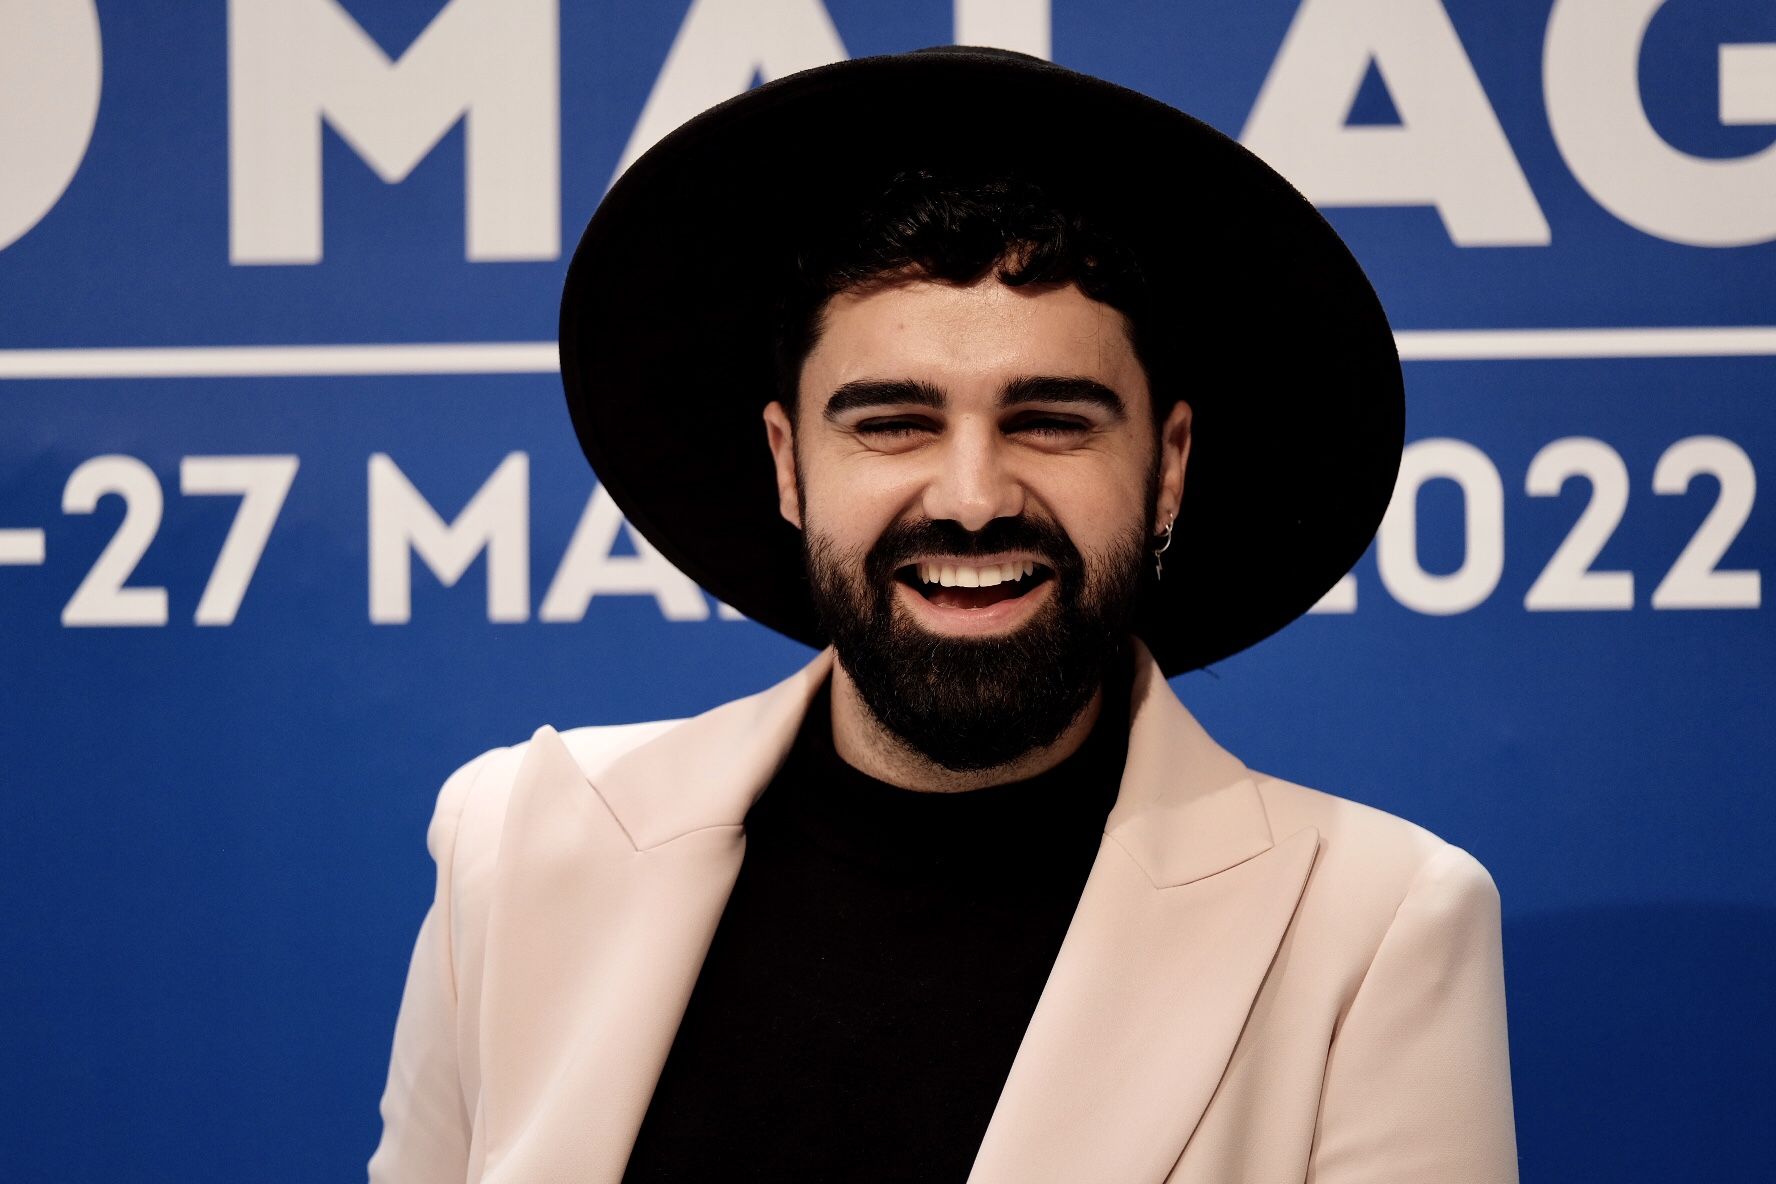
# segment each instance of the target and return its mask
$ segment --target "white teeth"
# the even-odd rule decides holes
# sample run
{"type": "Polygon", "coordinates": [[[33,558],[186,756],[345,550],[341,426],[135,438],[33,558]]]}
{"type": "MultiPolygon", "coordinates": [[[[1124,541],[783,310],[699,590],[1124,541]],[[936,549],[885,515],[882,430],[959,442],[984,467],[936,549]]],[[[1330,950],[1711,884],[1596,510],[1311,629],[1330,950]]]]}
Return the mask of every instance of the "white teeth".
{"type": "Polygon", "coordinates": [[[953,564],[941,564],[933,562],[922,562],[917,565],[918,578],[923,584],[947,587],[990,587],[1030,577],[1034,574],[1036,563],[1026,560],[975,567],[953,564]]]}

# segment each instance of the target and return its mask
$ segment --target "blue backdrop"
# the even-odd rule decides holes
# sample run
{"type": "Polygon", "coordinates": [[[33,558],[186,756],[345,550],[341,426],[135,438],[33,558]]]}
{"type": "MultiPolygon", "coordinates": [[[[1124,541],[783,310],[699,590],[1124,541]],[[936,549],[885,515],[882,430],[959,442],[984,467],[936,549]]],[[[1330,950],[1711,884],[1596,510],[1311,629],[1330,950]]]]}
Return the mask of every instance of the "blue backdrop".
{"type": "Polygon", "coordinates": [[[1776,10],[1764,0],[1003,0],[702,0],[653,4],[540,0],[237,0],[187,5],[0,0],[0,950],[1,1176],[25,1181],[313,1181],[357,1178],[377,1136],[376,1108],[405,961],[432,884],[422,834],[438,782],[464,759],[536,728],[689,714],[782,677],[808,652],[719,610],[617,524],[575,447],[551,362],[556,299],[573,239],[621,162],[679,120],[738,88],[815,62],[966,38],[1026,49],[1147,91],[1244,138],[1319,201],[1372,275],[1401,337],[1409,397],[1408,469],[1379,542],[1319,611],[1248,653],[1175,683],[1212,732],[1251,765],[1402,813],[1476,853],[1502,889],[1519,1135],[1525,1181],[1766,1180],[1776,1152],[1776,882],[1767,848],[1776,819],[1776,629],[1762,595],[1776,519],[1756,492],[1776,456],[1776,10]]]}

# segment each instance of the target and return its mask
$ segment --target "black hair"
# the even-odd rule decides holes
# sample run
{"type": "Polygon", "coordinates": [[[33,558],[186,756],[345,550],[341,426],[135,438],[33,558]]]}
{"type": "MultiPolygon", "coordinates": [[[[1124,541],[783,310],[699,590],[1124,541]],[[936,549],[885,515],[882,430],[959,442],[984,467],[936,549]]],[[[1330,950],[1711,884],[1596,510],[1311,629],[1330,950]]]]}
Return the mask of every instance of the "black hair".
{"type": "Polygon", "coordinates": [[[1050,194],[1032,181],[1005,174],[971,177],[917,169],[897,173],[887,186],[813,234],[798,255],[778,301],[774,347],[778,398],[794,412],[802,366],[820,337],[825,306],[834,295],[912,277],[969,285],[994,268],[1000,281],[1011,286],[1073,283],[1087,296],[1121,312],[1127,319],[1133,351],[1146,372],[1157,424],[1178,395],[1164,389],[1156,334],[1152,330],[1148,286],[1135,255],[1087,214],[1050,194]]]}

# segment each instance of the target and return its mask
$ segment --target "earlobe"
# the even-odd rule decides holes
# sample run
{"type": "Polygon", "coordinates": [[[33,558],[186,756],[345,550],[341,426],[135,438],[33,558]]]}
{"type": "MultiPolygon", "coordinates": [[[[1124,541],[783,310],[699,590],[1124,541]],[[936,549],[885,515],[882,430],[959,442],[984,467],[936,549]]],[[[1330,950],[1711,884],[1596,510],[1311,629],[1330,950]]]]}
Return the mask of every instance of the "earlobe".
{"type": "Polygon", "coordinates": [[[773,401],[765,407],[763,414],[768,444],[771,452],[779,498],[779,509],[782,517],[798,530],[803,526],[797,476],[793,426],[786,411],[780,402],[773,401]]]}

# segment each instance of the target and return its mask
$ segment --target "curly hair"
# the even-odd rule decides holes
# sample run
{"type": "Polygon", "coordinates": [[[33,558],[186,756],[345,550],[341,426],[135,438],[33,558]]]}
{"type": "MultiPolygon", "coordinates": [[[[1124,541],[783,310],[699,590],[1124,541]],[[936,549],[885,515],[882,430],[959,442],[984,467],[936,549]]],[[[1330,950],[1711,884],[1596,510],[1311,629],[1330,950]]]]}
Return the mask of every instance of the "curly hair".
{"type": "Polygon", "coordinates": [[[821,336],[825,307],[833,296],[917,277],[960,285],[975,283],[993,269],[1000,282],[1012,286],[1073,283],[1087,296],[1121,312],[1128,321],[1132,349],[1148,375],[1156,422],[1176,397],[1162,399],[1158,344],[1150,327],[1148,285],[1134,254],[1079,210],[1072,209],[1029,180],[1007,175],[972,177],[913,170],[897,173],[880,193],[814,232],[798,256],[776,307],[775,355],[779,399],[793,411],[803,364],[821,336]]]}

